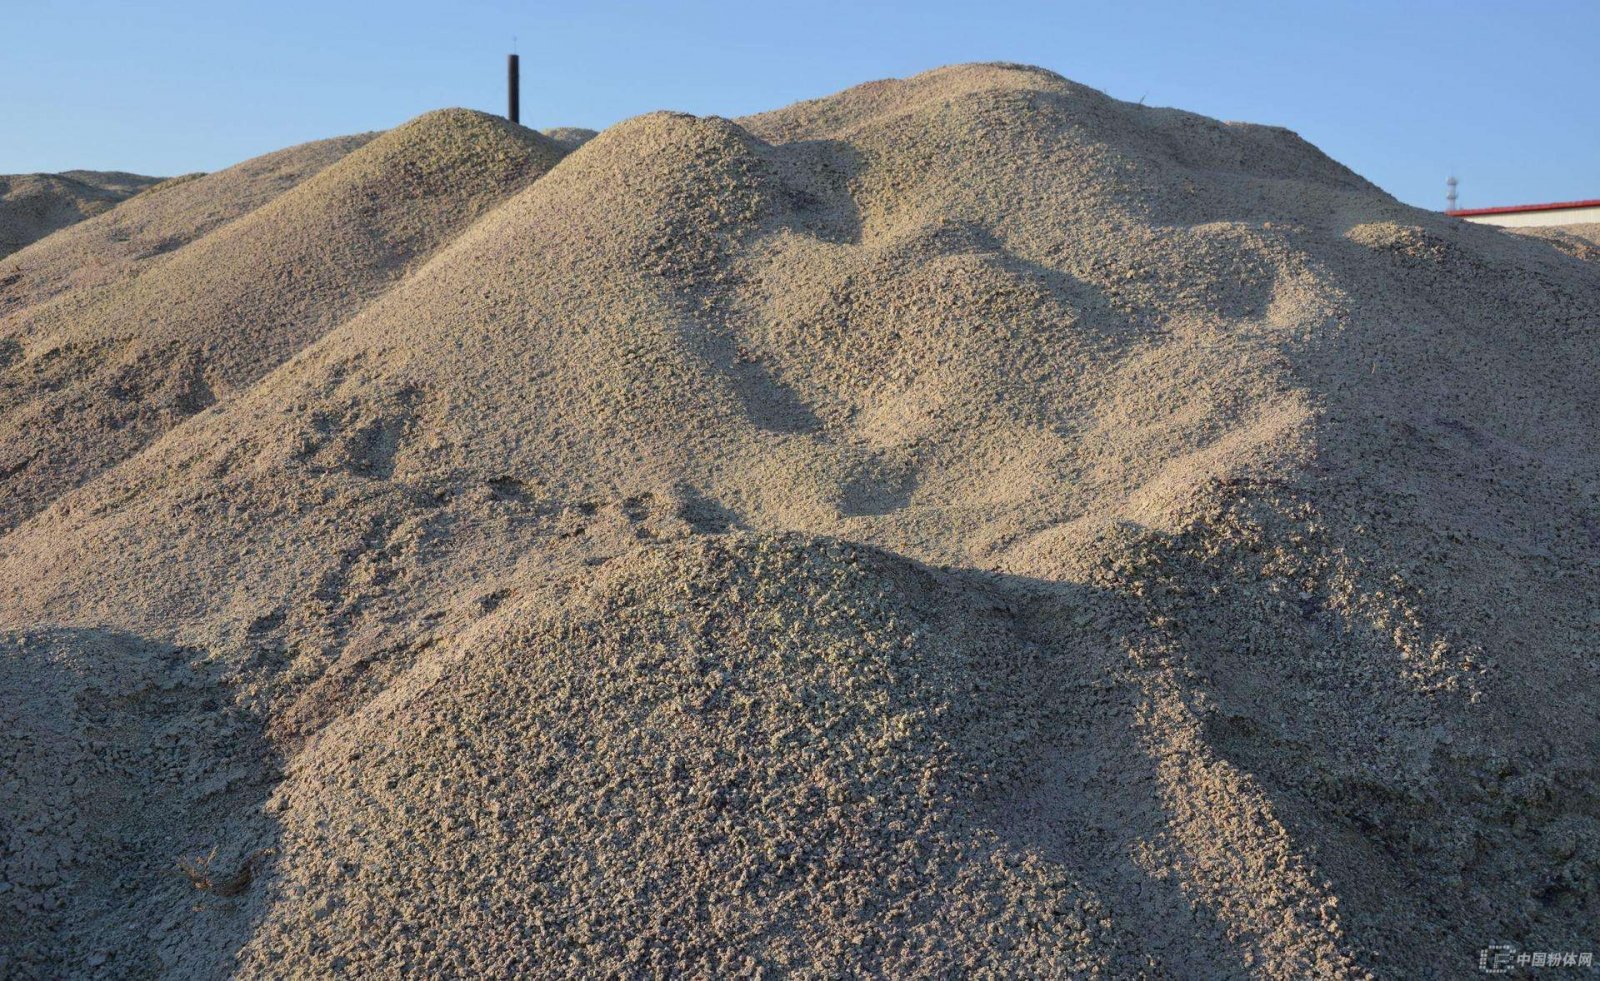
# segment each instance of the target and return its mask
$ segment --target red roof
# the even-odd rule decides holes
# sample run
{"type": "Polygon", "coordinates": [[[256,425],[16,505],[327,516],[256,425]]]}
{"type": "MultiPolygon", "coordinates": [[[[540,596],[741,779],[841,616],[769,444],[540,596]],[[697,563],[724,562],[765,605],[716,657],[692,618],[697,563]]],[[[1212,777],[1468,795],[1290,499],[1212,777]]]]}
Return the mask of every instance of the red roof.
{"type": "Polygon", "coordinates": [[[1447,215],[1460,217],[1471,216],[1552,211],[1585,208],[1600,208],[1600,199],[1576,201],[1468,209],[1446,210],[1447,215]]]}

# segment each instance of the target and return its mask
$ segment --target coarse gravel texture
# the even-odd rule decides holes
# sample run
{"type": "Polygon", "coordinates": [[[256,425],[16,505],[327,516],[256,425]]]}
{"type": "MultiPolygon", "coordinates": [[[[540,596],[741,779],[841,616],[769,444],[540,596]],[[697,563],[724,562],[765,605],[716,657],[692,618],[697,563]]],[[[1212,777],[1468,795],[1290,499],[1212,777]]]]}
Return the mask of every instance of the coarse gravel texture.
{"type": "MultiPolygon", "coordinates": [[[[965,64],[736,120],[652,112],[582,140],[453,110],[378,136],[274,196],[248,178],[222,186],[229,201],[264,198],[155,258],[82,239],[126,270],[77,288],[53,272],[0,316],[0,466],[10,531],[0,537],[0,638],[15,736],[3,741],[0,972],[25,976],[739,976],[1464,977],[1488,942],[1536,950],[1593,950],[1600,874],[1595,703],[1600,597],[1600,270],[1578,235],[1520,235],[1406,207],[1287,131],[1120,102],[1035,67],[965,64]]],[[[156,193],[194,195],[170,220],[202,209],[201,178],[156,193]]]]}

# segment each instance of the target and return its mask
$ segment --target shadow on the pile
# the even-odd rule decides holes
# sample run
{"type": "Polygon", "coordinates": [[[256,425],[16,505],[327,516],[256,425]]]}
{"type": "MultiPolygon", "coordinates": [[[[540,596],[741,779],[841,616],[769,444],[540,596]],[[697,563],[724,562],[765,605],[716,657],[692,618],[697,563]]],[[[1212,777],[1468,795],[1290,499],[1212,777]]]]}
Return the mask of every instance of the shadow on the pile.
{"type": "Polygon", "coordinates": [[[260,881],[273,862],[278,829],[261,807],[278,776],[279,760],[264,736],[262,719],[238,704],[227,685],[212,675],[199,652],[124,633],[89,629],[53,629],[0,637],[0,828],[6,836],[0,880],[0,974],[8,976],[225,976],[260,907],[260,881]]]}
{"type": "Polygon", "coordinates": [[[1057,864],[1102,896],[1112,918],[1141,938],[1170,971],[1249,976],[1269,964],[1315,970],[1389,970],[1403,958],[1423,976],[1450,976],[1475,967],[1478,949],[1494,942],[1583,950],[1582,929],[1593,921],[1594,887],[1573,877],[1572,868],[1594,860],[1592,843],[1571,829],[1594,822],[1593,775],[1549,773],[1495,733],[1462,690],[1424,684],[1398,640],[1318,593],[1289,600],[1250,591],[1269,574],[1252,548],[1236,554],[1181,536],[1149,532],[1150,552],[1162,563],[1093,585],[961,571],[1013,600],[1019,632],[1041,649],[1038,752],[1017,766],[1017,778],[975,808],[976,820],[1008,842],[1057,864]],[[1557,839],[1578,842],[1570,862],[1548,846],[1557,839]]]}

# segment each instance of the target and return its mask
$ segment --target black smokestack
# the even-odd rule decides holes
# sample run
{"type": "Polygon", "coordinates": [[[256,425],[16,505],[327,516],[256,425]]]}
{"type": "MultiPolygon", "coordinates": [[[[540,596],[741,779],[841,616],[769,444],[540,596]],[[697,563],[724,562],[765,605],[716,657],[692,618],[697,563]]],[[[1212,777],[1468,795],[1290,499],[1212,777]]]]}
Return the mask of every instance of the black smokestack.
{"type": "Polygon", "coordinates": [[[519,67],[519,56],[511,53],[508,57],[508,105],[507,118],[514,123],[520,123],[520,111],[519,98],[520,90],[519,67]]]}

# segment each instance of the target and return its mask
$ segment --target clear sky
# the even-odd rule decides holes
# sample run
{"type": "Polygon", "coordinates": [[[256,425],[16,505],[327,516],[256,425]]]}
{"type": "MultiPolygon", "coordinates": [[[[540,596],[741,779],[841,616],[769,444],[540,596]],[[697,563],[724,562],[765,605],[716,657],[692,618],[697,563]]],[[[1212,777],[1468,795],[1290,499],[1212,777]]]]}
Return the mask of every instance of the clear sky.
{"type": "Polygon", "coordinates": [[[166,175],[221,167],[295,142],[391,126],[428,109],[456,105],[504,111],[504,57],[515,35],[523,61],[523,121],[532,125],[604,126],[658,107],[731,117],[833,92],[853,84],[962,61],[1005,60],[1038,64],[1122,98],[1291,128],[1410,204],[1442,208],[1445,176],[1458,172],[1462,207],[1600,197],[1600,0],[1523,0],[1256,2],[973,0],[817,0],[787,3],[484,0],[353,2],[342,0],[0,0],[0,174],[89,167],[166,175]]]}

